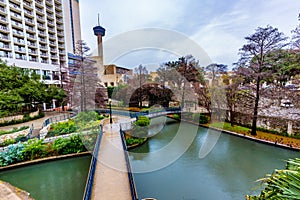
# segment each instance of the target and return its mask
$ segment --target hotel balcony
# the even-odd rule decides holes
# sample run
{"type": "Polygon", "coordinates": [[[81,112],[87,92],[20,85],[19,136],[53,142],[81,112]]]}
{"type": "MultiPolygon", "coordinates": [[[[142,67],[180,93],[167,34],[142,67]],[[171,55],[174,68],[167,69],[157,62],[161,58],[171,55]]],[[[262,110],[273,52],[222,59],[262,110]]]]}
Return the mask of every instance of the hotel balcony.
{"type": "Polygon", "coordinates": [[[18,13],[21,13],[22,11],[21,6],[14,4],[10,4],[10,11],[14,11],[18,13]]]}
{"type": "Polygon", "coordinates": [[[8,27],[0,25],[0,32],[9,33],[10,33],[10,29],[8,27]]]}
{"type": "Polygon", "coordinates": [[[32,48],[37,49],[37,45],[34,43],[27,43],[28,47],[32,48]]]}
{"type": "Polygon", "coordinates": [[[7,14],[7,10],[5,8],[1,7],[0,8],[0,14],[2,14],[6,15],[7,14]]]}
{"type": "Polygon", "coordinates": [[[25,24],[31,25],[34,26],[35,25],[33,20],[29,18],[25,18],[25,24]]]}
{"type": "Polygon", "coordinates": [[[24,14],[25,16],[30,18],[34,18],[33,12],[29,10],[25,9],[24,10],[24,14]]]}
{"type": "Polygon", "coordinates": [[[6,6],[6,0],[0,0],[0,5],[6,6]]]}
{"type": "Polygon", "coordinates": [[[23,7],[30,10],[33,10],[33,5],[30,3],[23,1],[23,7]]]}
{"type": "Polygon", "coordinates": [[[0,35],[0,39],[1,41],[10,42],[10,37],[7,35],[0,35]]]}
{"type": "Polygon", "coordinates": [[[44,14],[44,10],[38,7],[35,8],[37,14],[45,15],[44,14]]]}
{"type": "Polygon", "coordinates": [[[6,44],[0,43],[0,49],[5,49],[3,50],[11,49],[11,46],[8,44],[6,44]]]}
{"type": "Polygon", "coordinates": [[[33,35],[27,34],[27,40],[34,41],[38,40],[37,39],[35,35],[33,35]]]}
{"type": "Polygon", "coordinates": [[[47,44],[47,40],[44,38],[39,38],[39,42],[45,44],[47,44]]]}

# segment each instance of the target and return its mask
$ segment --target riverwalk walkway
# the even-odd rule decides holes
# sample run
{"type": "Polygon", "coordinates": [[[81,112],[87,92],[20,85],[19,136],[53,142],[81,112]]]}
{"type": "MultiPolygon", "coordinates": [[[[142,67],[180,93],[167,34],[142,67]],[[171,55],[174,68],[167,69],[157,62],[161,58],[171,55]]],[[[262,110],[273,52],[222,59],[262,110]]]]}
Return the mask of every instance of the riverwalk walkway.
{"type": "Polygon", "coordinates": [[[45,112],[45,116],[42,118],[30,121],[23,123],[17,124],[6,126],[0,127],[0,130],[12,130],[14,128],[18,128],[23,126],[27,126],[31,127],[33,123],[33,125],[35,129],[41,129],[45,120],[50,117],[55,117],[63,115],[69,112],[59,112],[55,111],[53,112],[45,112]]]}
{"type": "Polygon", "coordinates": [[[103,199],[131,200],[132,199],[129,181],[126,163],[124,152],[122,145],[122,140],[120,134],[120,127],[119,123],[123,122],[124,118],[119,117],[113,119],[113,124],[105,124],[103,127],[103,134],[97,159],[97,164],[95,172],[94,182],[93,187],[91,198],[92,200],[103,199]]]}

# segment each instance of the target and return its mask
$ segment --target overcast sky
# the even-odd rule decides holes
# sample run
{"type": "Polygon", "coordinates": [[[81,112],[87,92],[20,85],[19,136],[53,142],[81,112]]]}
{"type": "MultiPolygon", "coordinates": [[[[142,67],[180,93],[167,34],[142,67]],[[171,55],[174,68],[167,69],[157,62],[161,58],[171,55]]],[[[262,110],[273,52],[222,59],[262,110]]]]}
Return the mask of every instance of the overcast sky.
{"type": "MultiPolygon", "coordinates": [[[[264,27],[270,25],[277,28],[288,36],[291,36],[291,31],[299,24],[298,17],[300,10],[300,0],[97,0],[82,0],[80,3],[81,17],[82,39],[85,40],[92,50],[96,50],[96,38],[93,34],[92,28],[97,24],[97,13],[100,13],[100,23],[106,30],[106,35],[104,38],[104,52],[106,47],[105,42],[111,41],[119,35],[134,30],[149,28],[154,28],[165,29],[180,34],[184,35],[199,45],[207,54],[213,62],[226,64],[230,66],[239,59],[238,50],[245,42],[244,37],[253,33],[258,26],[264,27]]],[[[162,51],[158,49],[143,49],[142,45],[139,50],[133,49],[133,51],[119,57],[114,63],[124,67],[133,68],[140,64],[151,65],[159,64],[180,57],[175,53],[171,51],[174,49],[165,49],[168,51],[162,51]]],[[[147,32],[145,35],[137,40],[142,40],[147,38],[147,32]]],[[[201,58],[197,58],[201,65],[201,58]]],[[[123,43],[130,42],[125,40],[123,43]]]]}

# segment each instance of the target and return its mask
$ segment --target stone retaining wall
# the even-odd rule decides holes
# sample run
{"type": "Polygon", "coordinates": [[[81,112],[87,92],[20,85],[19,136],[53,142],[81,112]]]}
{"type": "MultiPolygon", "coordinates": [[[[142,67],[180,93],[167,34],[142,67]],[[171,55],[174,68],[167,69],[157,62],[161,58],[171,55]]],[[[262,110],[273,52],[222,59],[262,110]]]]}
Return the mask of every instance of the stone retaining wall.
{"type": "MultiPolygon", "coordinates": [[[[0,119],[0,123],[6,123],[11,121],[22,120],[24,117],[24,115],[15,115],[17,116],[12,116],[1,118],[0,119]]],[[[35,117],[39,115],[39,111],[34,111],[36,112],[29,113],[29,115],[31,118],[35,117]]]]}
{"type": "Polygon", "coordinates": [[[14,133],[7,134],[0,136],[0,143],[3,143],[5,140],[10,139],[15,139],[20,135],[28,136],[27,135],[29,134],[30,128],[14,133]]]}

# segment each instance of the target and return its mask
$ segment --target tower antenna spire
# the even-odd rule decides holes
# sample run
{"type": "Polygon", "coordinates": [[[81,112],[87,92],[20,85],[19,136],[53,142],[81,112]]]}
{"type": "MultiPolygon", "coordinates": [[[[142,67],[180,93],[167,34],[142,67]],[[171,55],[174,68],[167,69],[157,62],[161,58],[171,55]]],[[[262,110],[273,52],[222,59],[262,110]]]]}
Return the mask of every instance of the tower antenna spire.
{"type": "Polygon", "coordinates": [[[100,14],[98,12],[98,26],[100,26],[100,14]]]}

